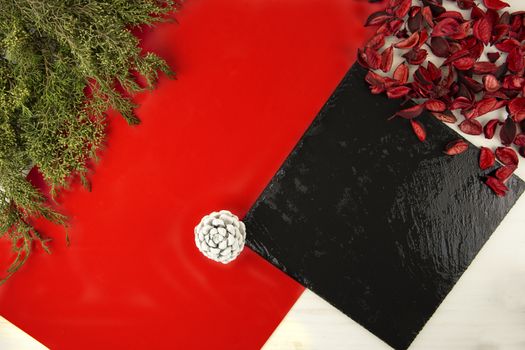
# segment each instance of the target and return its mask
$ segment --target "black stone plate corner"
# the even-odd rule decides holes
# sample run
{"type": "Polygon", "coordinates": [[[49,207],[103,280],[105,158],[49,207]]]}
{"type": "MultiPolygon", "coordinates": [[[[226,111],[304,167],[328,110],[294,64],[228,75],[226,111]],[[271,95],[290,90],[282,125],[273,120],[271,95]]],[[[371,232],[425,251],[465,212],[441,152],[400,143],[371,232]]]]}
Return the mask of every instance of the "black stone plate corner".
{"type": "Polygon", "coordinates": [[[398,101],[371,94],[364,80],[366,70],[354,64],[343,80],[245,218],[248,229],[248,245],[273,264],[322,297],[396,349],[406,349],[451,289],[524,190],[524,183],[515,176],[508,181],[509,193],[505,198],[496,197],[480,180],[478,149],[471,145],[467,152],[454,157],[443,154],[444,145],[460,136],[427,113],[420,117],[428,132],[427,142],[419,142],[405,120],[386,120],[400,108],[398,101]]]}

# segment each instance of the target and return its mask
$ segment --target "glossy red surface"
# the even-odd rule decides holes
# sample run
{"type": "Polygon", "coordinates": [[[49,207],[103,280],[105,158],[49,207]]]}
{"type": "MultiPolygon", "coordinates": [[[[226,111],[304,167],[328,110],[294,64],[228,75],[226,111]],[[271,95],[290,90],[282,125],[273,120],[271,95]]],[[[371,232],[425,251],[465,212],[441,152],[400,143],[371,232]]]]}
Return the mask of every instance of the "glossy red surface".
{"type": "MultiPolygon", "coordinates": [[[[281,1],[253,0],[209,1],[191,0],[176,16],[179,23],[167,23],[142,33],[144,48],[158,52],[165,57],[178,73],[178,80],[162,78],[157,90],[135,97],[141,105],[137,112],[143,123],[137,127],[128,127],[121,118],[112,114],[107,147],[92,177],[92,193],[76,185],[59,197],[65,213],[70,216],[70,247],[66,247],[63,229],[42,221],[36,225],[54,240],[50,257],[37,247],[27,265],[0,289],[0,314],[52,349],[208,349],[256,349],[263,344],[302,291],[301,286],[248,249],[234,262],[225,266],[205,259],[194,246],[193,228],[203,214],[226,207],[242,217],[271,178],[353,61],[357,47],[367,35],[361,25],[370,11],[368,3],[349,0],[301,0],[281,1]]],[[[2,244],[3,262],[7,251],[2,244]]]]}

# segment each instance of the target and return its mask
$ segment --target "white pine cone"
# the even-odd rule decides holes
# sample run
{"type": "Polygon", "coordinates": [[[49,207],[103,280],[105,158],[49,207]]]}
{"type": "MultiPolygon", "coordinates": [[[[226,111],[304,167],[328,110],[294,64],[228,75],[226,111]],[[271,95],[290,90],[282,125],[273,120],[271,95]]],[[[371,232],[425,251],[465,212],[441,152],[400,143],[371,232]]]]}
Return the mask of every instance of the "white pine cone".
{"type": "Polygon", "coordinates": [[[236,258],[244,248],[246,233],[245,226],[243,222],[239,220],[237,216],[226,210],[222,210],[219,212],[213,212],[208,215],[203,217],[199,224],[195,228],[195,242],[199,250],[207,257],[215,261],[225,264],[230,262],[236,258]]]}

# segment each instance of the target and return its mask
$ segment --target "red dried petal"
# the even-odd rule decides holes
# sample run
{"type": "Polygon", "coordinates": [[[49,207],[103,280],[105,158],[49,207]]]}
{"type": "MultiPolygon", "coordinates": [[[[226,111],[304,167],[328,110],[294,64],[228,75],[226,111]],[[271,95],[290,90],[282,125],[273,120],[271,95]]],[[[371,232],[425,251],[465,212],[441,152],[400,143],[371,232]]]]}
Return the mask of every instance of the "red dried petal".
{"type": "Polygon", "coordinates": [[[458,139],[447,144],[445,148],[444,153],[448,155],[457,155],[462,153],[466,151],[467,150],[469,146],[467,142],[461,139],[458,139]]]}
{"type": "Polygon", "coordinates": [[[407,119],[412,119],[418,117],[424,110],[425,109],[423,104],[419,104],[399,111],[394,115],[407,119]]]}
{"type": "Polygon", "coordinates": [[[498,119],[494,119],[487,122],[487,123],[484,128],[484,134],[487,139],[492,139],[495,133],[497,125],[499,124],[499,120],[498,119]]]}
{"type": "Polygon", "coordinates": [[[467,134],[474,135],[481,135],[483,128],[480,122],[474,119],[467,119],[460,123],[459,126],[460,130],[465,133],[467,134]]]}
{"type": "Polygon", "coordinates": [[[495,173],[495,177],[504,182],[505,181],[514,173],[517,168],[517,165],[506,165],[497,169],[495,173]]]}
{"type": "Polygon", "coordinates": [[[399,42],[394,45],[395,47],[401,49],[405,49],[412,48],[418,44],[419,40],[419,34],[420,33],[416,32],[412,34],[412,35],[405,39],[399,42]]]}
{"type": "Polygon", "coordinates": [[[483,0],[483,2],[486,8],[493,10],[500,10],[506,7],[507,7],[511,6],[507,3],[500,0],[483,0]]]}
{"type": "Polygon", "coordinates": [[[364,53],[364,59],[366,63],[367,63],[369,68],[374,69],[378,69],[380,66],[381,61],[381,57],[378,52],[373,49],[368,47],[369,48],[365,48],[364,53]]]}
{"type": "Polygon", "coordinates": [[[425,102],[425,108],[430,111],[435,112],[442,112],[446,110],[446,105],[443,101],[432,99],[430,99],[425,102]]]}
{"type": "Polygon", "coordinates": [[[376,34],[378,35],[374,35],[365,45],[365,47],[369,47],[375,50],[377,50],[384,46],[385,42],[385,35],[383,34],[376,34]]]}
{"type": "Polygon", "coordinates": [[[399,18],[401,18],[405,17],[409,10],[412,3],[412,0],[402,0],[395,11],[395,16],[399,18]]]}
{"type": "Polygon", "coordinates": [[[473,105],[473,101],[471,101],[467,98],[462,96],[457,98],[451,103],[450,109],[454,110],[459,109],[464,109],[471,108],[473,105]]]}
{"type": "Polygon", "coordinates": [[[445,18],[436,23],[433,29],[432,34],[433,37],[446,36],[450,36],[454,34],[458,31],[460,26],[456,19],[450,18],[445,18]]]}
{"type": "Polygon", "coordinates": [[[429,6],[424,6],[426,7],[423,7],[421,12],[423,17],[427,23],[430,27],[434,27],[433,18],[433,16],[431,10],[429,6]]]}
{"type": "Polygon", "coordinates": [[[381,62],[380,67],[383,72],[388,72],[391,70],[393,61],[393,50],[392,45],[384,50],[381,56],[381,62]]]}
{"type": "Polygon", "coordinates": [[[450,18],[454,19],[460,23],[465,21],[464,17],[463,16],[459,11],[454,11],[450,10],[442,13],[437,17],[439,21],[440,20],[446,18],[450,18]]]}
{"type": "Polygon", "coordinates": [[[410,64],[415,65],[421,65],[426,58],[428,54],[426,50],[422,49],[413,48],[413,49],[404,54],[402,57],[406,58],[407,62],[410,64]]]}
{"type": "Polygon", "coordinates": [[[498,160],[505,165],[517,165],[519,161],[516,153],[512,148],[506,147],[498,147],[495,153],[498,160]]]}
{"type": "Polygon", "coordinates": [[[493,73],[497,70],[497,66],[493,63],[489,62],[476,62],[473,66],[473,73],[476,74],[482,74],[493,73]]]}
{"type": "Polygon", "coordinates": [[[457,119],[450,111],[445,111],[441,113],[439,112],[432,112],[432,114],[439,120],[448,123],[454,123],[458,120],[457,119]]]}
{"type": "Polygon", "coordinates": [[[395,70],[393,74],[393,79],[397,81],[401,84],[405,84],[407,82],[408,78],[409,71],[408,67],[405,63],[401,63],[395,70]]]}
{"type": "Polygon", "coordinates": [[[499,90],[501,86],[500,82],[499,81],[494,75],[490,74],[483,76],[483,83],[486,91],[491,92],[495,92],[499,90]]]}
{"type": "Polygon", "coordinates": [[[519,97],[510,101],[507,106],[508,106],[508,110],[510,115],[515,122],[520,122],[524,120],[525,120],[525,98],[523,97],[519,97]]]}
{"type": "Polygon", "coordinates": [[[508,190],[508,189],[504,183],[500,180],[494,177],[490,176],[485,179],[485,184],[498,196],[504,197],[508,190]]]}
{"type": "Polygon", "coordinates": [[[489,43],[491,37],[492,29],[492,24],[487,20],[488,19],[484,17],[477,21],[476,21],[473,27],[473,32],[474,36],[486,45],[489,43]]]}
{"type": "Polygon", "coordinates": [[[498,109],[502,107],[505,103],[504,101],[499,101],[494,98],[484,98],[476,103],[476,109],[478,113],[478,116],[480,116],[490,112],[498,109]]]}
{"type": "Polygon", "coordinates": [[[511,52],[511,51],[520,46],[520,42],[514,39],[507,39],[495,44],[496,48],[501,51],[507,53],[511,52]]]}
{"type": "Polygon", "coordinates": [[[397,87],[393,87],[387,90],[387,94],[388,98],[392,99],[399,98],[406,96],[411,90],[409,87],[403,86],[399,86],[397,87]]]}
{"type": "Polygon", "coordinates": [[[459,70],[467,70],[471,69],[474,65],[475,63],[475,59],[471,57],[463,57],[459,59],[458,59],[453,62],[453,66],[459,70]]]}
{"type": "Polygon", "coordinates": [[[520,72],[524,67],[524,58],[519,47],[516,47],[508,54],[507,59],[507,65],[509,70],[516,73],[520,72]]]}
{"type": "Polygon", "coordinates": [[[428,62],[427,65],[427,67],[428,75],[431,81],[435,83],[440,81],[442,74],[441,70],[435,66],[432,62],[428,62]]]}
{"type": "Polygon", "coordinates": [[[494,154],[489,148],[485,147],[481,147],[480,152],[479,165],[482,170],[485,170],[494,166],[495,162],[495,156],[494,154]]]}
{"type": "Polygon", "coordinates": [[[525,146],[525,133],[521,133],[517,135],[516,136],[514,140],[514,144],[521,147],[525,146]]]}
{"type": "Polygon", "coordinates": [[[414,120],[410,120],[411,125],[413,130],[417,137],[421,142],[425,141],[426,137],[426,131],[423,125],[418,121],[414,120]]]}
{"type": "Polygon", "coordinates": [[[502,87],[505,89],[514,90],[518,90],[522,89],[522,86],[524,86],[525,80],[524,78],[514,75],[509,75],[504,77],[502,87]]]}
{"type": "Polygon", "coordinates": [[[392,15],[389,14],[385,11],[379,11],[374,13],[369,16],[365,23],[365,26],[373,26],[380,25],[384,23],[388,20],[392,18],[392,15]]]}
{"type": "Polygon", "coordinates": [[[508,146],[512,144],[513,143],[517,133],[517,126],[514,121],[510,118],[507,118],[505,121],[503,126],[500,131],[500,138],[503,145],[508,146]]]}
{"type": "Polygon", "coordinates": [[[429,35],[426,29],[424,29],[420,32],[418,44],[415,46],[419,48],[424,45],[427,41],[429,37],[429,35]]]}
{"type": "MultiPolygon", "coordinates": [[[[450,38],[458,40],[466,38],[468,36],[471,29],[471,25],[470,21],[463,22],[465,23],[460,24],[458,28],[456,33],[452,34],[449,35],[450,38]]],[[[481,47],[480,53],[481,53],[483,49],[481,47]]]]}

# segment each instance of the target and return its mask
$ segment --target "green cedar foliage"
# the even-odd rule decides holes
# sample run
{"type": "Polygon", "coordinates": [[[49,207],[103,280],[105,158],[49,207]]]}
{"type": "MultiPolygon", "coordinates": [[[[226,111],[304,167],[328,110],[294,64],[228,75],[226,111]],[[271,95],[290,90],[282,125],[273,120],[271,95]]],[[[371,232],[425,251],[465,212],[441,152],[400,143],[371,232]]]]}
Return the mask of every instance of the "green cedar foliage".
{"type": "Polygon", "coordinates": [[[87,160],[94,159],[103,144],[105,128],[105,111],[111,108],[120,112],[129,124],[137,124],[138,120],[133,113],[134,105],[128,95],[154,86],[159,71],[172,74],[164,60],[151,53],[144,54],[138,46],[138,40],[130,31],[133,27],[152,24],[162,19],[175,5],[169,0],[0,0],[0,235],[11,240],[16,257],[1,284],[17,270],[27,259],[34,243],[38,243],[47,251],[46,241],[30,224],[31,217],[44,217],[54,222],[64,224],[66,219],[50,206],[43,194],[27,181],[25,175],[28,167],[37,166],[51,190],[52,196],[74,176],[79,176],[85,182],[87,160]],[[141,75],[147,83],[139,85],[136,80],[137,74],[141,75]]]}

